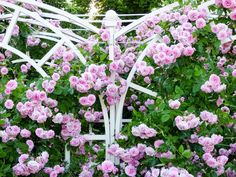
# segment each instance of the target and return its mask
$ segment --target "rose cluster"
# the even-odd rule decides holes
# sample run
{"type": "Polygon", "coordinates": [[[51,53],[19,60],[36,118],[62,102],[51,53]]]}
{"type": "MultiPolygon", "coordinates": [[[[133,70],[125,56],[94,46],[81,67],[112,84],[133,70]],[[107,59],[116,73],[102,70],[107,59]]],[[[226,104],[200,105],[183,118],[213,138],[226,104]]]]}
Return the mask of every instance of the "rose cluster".
{"type": "Polygon", "coordinates": [[[46,122],[48,118],[52,116],[52,113],[51,108],[53,108],[57,106],[57,101],[47,97],[47,94],[43,91],[33,90],[35,91],[29,90],[26,92],[26,96],[29,100],[24,103],[20,102],[17,103],[16,108],[20,113],[23,118],[29,117],[30,118],[33,120],[37,121],[38,123],[42,123],[46,122]]]}
{"type": "Polygon", "coordinates": [[[150,129],[147,125],[143,124],[138,125],[140,126],[133,126],[132,129],[132,134],[137,137],[140,137],[142,139],[149,139],[147,138],[155,137],[157,133],[155,129],[151,128],[150,129]]]}
{"type": "Polygon", "coordinates": [[[13,169],[14,174],[18,176],[29,176],[31,174],[36,174],[41,170],[43,169],[45,165],[48,161],[49,156],[48,152],[44,151],[46,152],[42,152],[41,155],[35,158],[30,157],[29,154],[23,154],[18,158],[18,162],[20,162],[14,166],[13,169]]]}
{"type": "Polygon", "coordinates": [[[200,124],[200,118],[195,116],[195,115],[191,113],[191,114],[184,116],[177,116],[175,119],[175,123],[178,129],[181,130],[186,130],[190,129],[195,128],[200,124]]]}
{"type": "Polygon", "coordinates": [[[52,130],[50,130],[46,131],[48,130],[44,130],[41,128],[37,128],[35,131],[35,133],[39,138],[44,139],[51,139],[55,136],[55,132],[52,130]]]}
{"type": "Polygon", "coordinates": [[[205,121],[210,124],[214,124],[217,123],[218,119],[217,115],[214,114],[205,110],[204,112],[203,110],[200,114],[200,118],[204,121],[205,121]]]}
{"type": "Polygon", "coordinates": [[[210,93],[214,92],[218,93],[221,92],[226,89],[226,85],[225,84],[221,84],[221,81],[220,77],[215,74],[211,74],[208,81],[207,81],[201,86],[201,90],[206,93],[210,93]]]}

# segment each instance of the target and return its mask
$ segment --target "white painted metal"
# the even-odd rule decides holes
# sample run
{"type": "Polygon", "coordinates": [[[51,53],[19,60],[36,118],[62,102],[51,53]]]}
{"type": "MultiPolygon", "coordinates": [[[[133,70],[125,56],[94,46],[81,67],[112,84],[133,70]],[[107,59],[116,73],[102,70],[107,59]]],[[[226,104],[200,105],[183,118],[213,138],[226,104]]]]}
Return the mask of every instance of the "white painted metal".
{"type": "Polygon", "coordinates": [[[20,13],[20,12],[17,8],[13,14],[13,18],[12,18],[10,23],[5,34],[4,38],[2,42],[4,45],[8,45],[9,42],[12,35],[13,30],[15,26],[20,13]]]}
{"type": "MultiPolygon", "coordinates": [[[[86,62],[86,61],[82,54],[80,52],[76,47],[61,31],[46,20],[41,17],[40,16],[38,13],[32,12],[21,7],[4,1],[5,2],[1,2],[0,0],[0,5],[14,9],[16,9],[25,14],[33,18],[41,23],[45,24],[45,27],[47,27],[54,32],[62,39],[63,39],[68,46],[72,49],[84,65],[86,62]]],[[[35,2],[36,4],[36,1],[32,1],[35,2]]],[[[42,4],[41,2],[40,4],[42,4]]]]}
{"type": "MultiPolygon", "coordinates": [[[[28,61],[24,59],[18,59],[10,61],[14,64],[21,63],[27,63],[28,61]]],[[[50,66],[53,64],[50,62],[45,62],[46,65],[50,66]]],[[[41,60],[37,59],[35,59],[33,60],[37,62],[35,63],[37,63],[41,60]]]]}
{"type": "Polygon", "coordinates": [[[70,158],[71,160],[70,156],[71,156],[69,149],[68,151],[68,144],[66,144],[65,147],[65,160],[64,160],[66,163],[66,167],[64,168],[68,169],[71,161],[70,158]]]}
{"type": "Polygon", "coordinates": [[[41,67],[42,67],[43,64],[50,59],[51,56],[55,53],[57,49],[63,45],[64,41],[64,40],[61,39],[56,45],[52,48],[51,49],[38,63],[38,66],[41,67]]]}
{"type": "Polygon", "coordinates": [[[30,64],[31,64],[32,68],[33,66],[37,72],[43,77],[48,77],[47,73],[40,67],[37,64],[37,63],[28,56],[15,48],[12,47],[8,45],[6,45],[0,42],[0,48],[2,48],[10,51],[15,54],[24,59],[30,64]]]}
{"type": "MultiPolygon", "coordinates": [[[[153,43],[155,43],[158,39],[161,40],[161,38],[157,36],[156,37],[152,39],[144,50],[141,54],[136,61],[136,62],[130,72],[126,81],[127,81],[127,85],[126,92],[121,96],[119,104],[117,109],[116,118],[117,123],[116,124],[116,133],[119,133],[121,125],[122,116],[123,112],[123,108],[125,100],[126,95],[129,87],[130,87],[131,83],[131,81],[135,73],[137,68],[136,69],[136,64],[142,61],[146,55],[147,50],[151,47],[153,43]]],[[[149,93],[150,92],[146,90],[142,90],[144,91],[147,93],[149,93]]],[[[156,95],[156,93],[152,93],[155,95],[156,95]]],[[[136,88],[135,86],[134,88],[136,88]]]]}
{"type": "MultiPolygon", "coordinates": [[[[32,34],[32,36],[37,38],[49,40],[50,41],[59,42],[59,39],[53,37],[41,35],[36,34],[32,34]]],[[[65,45],[66,45],[66,44],[65,43],[65,45]]]]}
{"type": "Polygon", "coordinates": [[[157,96],[157,93],[150,90],[141,86],[131,82],[129,86],[134,89],[149,95],[155,97],[157,96]]]}
{"type": "MultiPolygon", "coordinates": [[[[114,59],[114,45],[115,41],[114,36],[115,32],[115,28],[117,24],[118,17],[114,10],[109,10],[106,14],[104,21],[105,26],[107,27],[110,33],[109,46],[109,60],[113,61],[114,59]]],[[[110,140],[110,144],[113,144],[115,140],[114,135],[115,137],[115,124],[116,120],[115,113],[116,115],[115,105],[111,105],[110,108],[110,121],[109,119],[110,127],[110,134],[109,136],[110,140]]],[[[111,80],[114,84],[115,81],[115,72],[111,73],[111,80]]],[[[109,158],[113,161],[115,160],[113,156],[112,156],[109,158]]]]}
{"type": "Polygon", "coordinates": [[[27,3],[38,7],[55,13],[65,17],[68,18],[71,23],[73,23],[77,24],[77,25],[85,28],[96,33],[99,33],[99,29],[93,25],[90,24],[84,20],[77,17],[76,16],[64,11],[49,5],[32,0],[17,0],[18,2],[27,3]]]}
{"type": "Polygon", "coordinates": [[[101,95],[99,95],[99,98],[103,114],[104,121],[105,131],[105,138],[106,142],[105,140],[106,154],[106,159],[109,159],[110,157],[110,156],[107,152],[108,147],[110,144],[110,135],[109,137],[110,133],[109,120],[108,111],[106,106],[104,102],[103,96],[101,95]]]}
{"type": "Polygon", "coordinates": [[[138,19],[132,23],[127,26],[123,28],[118,32],[115,35],[115,39],[116,39],[122,35],[127,33],[134,29],[149,17],[152,16],[158,15],[158,14],[170,11],[174,8],[179,6],[179,4],[180,3],[176,2],[175,3],[168,5],[162,8],[156,10],[138,19]]]}
{"type": "Polygon", "coordinates": [[[206,8],[210,6],[215,4],[215,0],[212,0],[205,2],[198,6],[198,8],[206,8]]]}

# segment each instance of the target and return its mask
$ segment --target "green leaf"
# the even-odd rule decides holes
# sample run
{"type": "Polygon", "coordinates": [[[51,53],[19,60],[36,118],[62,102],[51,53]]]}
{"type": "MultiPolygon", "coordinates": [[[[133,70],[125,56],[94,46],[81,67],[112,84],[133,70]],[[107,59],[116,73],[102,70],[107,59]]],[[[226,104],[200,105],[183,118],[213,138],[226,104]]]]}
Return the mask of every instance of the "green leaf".
{"type": "Polygon", "coordinates": [[[181,154],[186,158],[190,158],[192,156],[192,152],[189,150],[183,150],[185,151],[181,154]]]}
{"type": "Polygon", "coordinates": [[[166,122],[170,119],[170,115],[168,114],[164,114],[166,115],[161,116],[161,120],[162,122],[166,122]]]}
{"type": "Polygon", "coordinates": [[[0,120],[0,125],[2,125],[6,122],[4,120],[0,120]]]}
{"type": "Polygon", "coordinates": [[[179,152],[182,153],[184,152],[184,148],[183,145],[180,145],[178,149],[179,152]]]}
{"type": "Polygon", "coordinates": [[[175,93],[179,95],[183,95],[184,93],[184,91],[178,86],[176,86],[175,89],[175,93]]]}
{"type": "Polygon", "coordinates": [[[4,151],[1,147],[0,149],[0,158],[3,158],[8,154],[5,152],[4,151]]]}

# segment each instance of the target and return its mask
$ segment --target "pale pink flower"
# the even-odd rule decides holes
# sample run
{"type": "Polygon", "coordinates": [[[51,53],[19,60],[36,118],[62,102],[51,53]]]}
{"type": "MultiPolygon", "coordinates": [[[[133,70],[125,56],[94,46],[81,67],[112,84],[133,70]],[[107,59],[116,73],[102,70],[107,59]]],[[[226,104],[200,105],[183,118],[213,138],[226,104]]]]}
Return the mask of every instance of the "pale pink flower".
{"type": "Polygon", "coordinates": [[[222,4],[224,8],[232,8],[236,5],[235,0],[222,0],[222,4]]]}
{"type": "Polygon", "coordinates": [[[10,99],[6,100],[6,102],[4,104],[5,108],[8,109],[12,109],[14,106],[14,104],[12,100],[10,99]]]}
{"type": "Polygon", "coordinates": [[[101,34],[101,39],[104,41],[108,41],[110,38],[110,34],[107,30],[105,31],[101,34]]]}
{"type": "Polygon", "coordinates": [[[230,14],[231,21],[232,20],[236,20],[236,10],[233,10],[230,14]]]}
{"type": "Polygon", "coordinates": [[[125,167],[125,174],[131,177],[135,177],[137,172],[137,170],[133,165],[129,165],[125,167]]]}
{"type": "Polygon", "coordinates": [[[172,109],[179,109],[179,108],[181,104],[179,101],[180,100],[169,100],[169,107],[172,109]]]}
{"type": "Polygon", "coordinates": [[[196,27],[200,29],[204,27],[205,27],[206,23],[204,19],[202,18],[200,18],[196,20],[196,27]]]}
{"type": "Polygon", "coordinates": [[[20,133],[21,137],[25,138],[29,138],[31,136],[31,132],[30,131],[26,129],[22,129],[20,133]]]}
{"type": "Polygon", "coordinates": [[[2,67],[1,70],[1,74],[3,75],[7,75],[8,73],[8,68],[6,67],[2,67]]]}

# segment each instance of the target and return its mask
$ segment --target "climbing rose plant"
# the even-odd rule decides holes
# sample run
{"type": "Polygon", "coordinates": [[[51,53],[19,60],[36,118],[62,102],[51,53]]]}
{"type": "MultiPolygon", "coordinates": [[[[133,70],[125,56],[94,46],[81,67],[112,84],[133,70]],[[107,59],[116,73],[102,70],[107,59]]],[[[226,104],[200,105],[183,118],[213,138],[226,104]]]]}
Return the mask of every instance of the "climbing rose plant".
{"type": "MultiPolygon", "coordinates": [[[[170,12],[147,18],[135,31],[119,37],[116,42],[115,49],[115,61],[108,61],[108,41],[110,37],[109,30],[102,26],[99,35],[87,36],[90,42],[77,45],[79,49],[86,57],[88,63],[83,66],[71,50],[65,46],[60,47],[43,67],[50,77],[42,78],[30,64],[12,64],[12,60],[19,59],[15,54],[2,48],[0,50],[0,70],[1,74],[0,91],[0,176],[78,176],[83,177],[102,176],[106,177],[113,176],[178,177],[202,177],[225,176],[236,177],[236,164],[235,160],[236,150],[236,109],[235,105],[236,75],[236,66],[235,62],[236,46],[234,41],[223,42],[234,34],[236,15],[236,2],[232,0],[216,0],[215,6],[210,7],[210,12],[217,14],[217,18],[210,18],[207,10],[189,6],[185,6],[170,12]],[[120,160],[119,166],[105,158],[104,142],[95,141],[91,143],[82,135],[87,134],[91,128],[100,134],[104,133],[104,126],[98,123],[103,117],[98,95],[102,95],[107,105],[115,105],[127,88],[126,78],[132,67],[137,67],[137,73],[132,81],[158,93],[157,97],[151,97],[129,88],[125,103],[123,117],[133,119],[130,123],[124,125],[121,132],[116,135],[116,143],[111,145],[107,151],[113,157],[120,160]],[[149,47],[143,61],[136,63],[137,58],[147,45],[139,42],[155,35],[161,39],[149,47]],[[71,163],[68,167],[64,160],[64,151],[65,145],[71,152],[71,163]],[[115,79],[111,80],[111,73],[115,79]]],[[[10,45],[14,46],[34,58],[41,58],[55,42],[37,38],[30,34],[36,26],[18,22],[14,28],[10,45]]],[[[4,31],[9,21],[0,22],[1,31],[0,42],[4,36],[4,31]]],[[[40,11],[40,9],[28,4],[19,4],[32,11],[40,11]]],[[[57,27],[64,24],[51,19],[50,23],[57,27]]],[[[122,25],[119,21],[116,28],[121,29],[122,25]]],[[[0,6],[0,12],[4,13],[5,9],[0,6]]],[[[48,31],[42,27],[41,31],[48,31]]]]}

